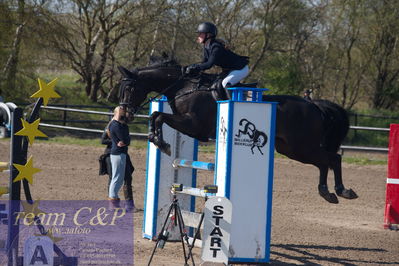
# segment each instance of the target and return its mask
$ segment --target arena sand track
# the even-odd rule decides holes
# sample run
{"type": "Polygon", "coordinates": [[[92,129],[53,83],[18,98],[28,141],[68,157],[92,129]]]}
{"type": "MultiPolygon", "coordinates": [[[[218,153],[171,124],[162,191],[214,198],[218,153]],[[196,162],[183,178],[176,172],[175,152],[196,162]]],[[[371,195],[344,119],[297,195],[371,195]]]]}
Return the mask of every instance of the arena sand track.
{"type": "MultiPolygon", "coordinates": [[[[271,265],[399,265],[399,232],[386,230],[382,228],[385,199],[386,165],[370,165],[362,166],[351,164],[343,164],[344,183],[355,190],[360,197],[355,200],[341,199],[338,205],[329,204],[318,195],[317,189],[318,171],[315,167],[309,166],[287,159],[277,158],[275,162],[275,169],[271,247],[271,265]]],[[[107,181],[105,176],[98,176],[98,157],[104,148],[73,145],[50,144],[41,142],[35,144],[29,149],[34,158],[34,166],[42,169],[42,172],[36,174],[32,191],[34,199],[63,200],[102,200],[106,198],[106,187],[107,181]]],[[[137,206],[142,208],[145,183],[146,150],[129,150],[136,170],[134,174],[134,195],[137,206]]],[[[141,224],[143,212],[134,215],[135,230],[134,241],[135,245],[134,249],[135,265],[145,265],[155,243],[141,238],[141,224]]],[[[182,265],[183,257],[180,243],[167,243],[162,251],[158,249],[152,265],[182,265]]],[[[0,161],[8,160],[9,141],[1,140],[0,145],[0,161]]],[[[212,174],[200,174],[201,184],[213,182],[212,174]]],[[[200,154],[200,160],[213,161],[213,154],[200,154]]],[[[198,265],[200,261],[199,256],[200,250],[195,248],[195,258],[198,265]]],[[[7,184],[6,178],[1,177],[1,184],[7,184]]],[[[333,187],[331,175],[329,188],[333,187]]]]}

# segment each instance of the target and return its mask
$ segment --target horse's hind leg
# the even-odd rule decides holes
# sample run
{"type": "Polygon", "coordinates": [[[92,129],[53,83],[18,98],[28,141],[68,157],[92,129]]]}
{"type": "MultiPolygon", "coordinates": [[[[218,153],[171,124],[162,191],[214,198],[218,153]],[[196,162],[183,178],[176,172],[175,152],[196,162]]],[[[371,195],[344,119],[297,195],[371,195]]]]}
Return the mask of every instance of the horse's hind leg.
{"type": "Polygon", "coordinates": [[[327,183],[328,167],[327,165],[319,165],[318,167],[320,172],[319,183],[318,189],[319,191],[320,196],[324,198],[327,201],[331,203],[337,204],[339,202],[337,197],[334,193],[330,193],[328,189],[327,183]]]}
{"type": "Polygon", "coordinates": [[[318,189],[320,196],[330,203],[336,204],[339,203],[337,196],[333,193],[330,193],[328,189],[327,180],[329,168],[338,169],[331,166],[340,164],[340,160],[337,161],[336,154],[328,152],[322,148],[316,148],[312,149],[306,150],[306,153],[301,155],[302,161],[304,163],[309,163],[314,165],[319,168],[319,172],[320,172],[318,189]]]}
{"type": "Polygon", "coordinates": [[[357,194],[351,189],[346,189],[343,184],[342,177],[342,158],[339,154],[335,154],[335,156],[334,163],[330,166],[333,170],[334,171],[335,185],[335,190],[337,195],[344,198],[349,199],[353,199],[358,198],[357,194]]]}
{"type": "Polygon", "coordinates": [[[292,145],[288,145],[282,138],[275,138],[275,145],[276,149],[279,153],[283,154],[292,159],[297,160],[303,163],[315,165],[318,168],[320,172],[318,189],[320,196],[330,203],[338,203],[338,198],[334,193],[330,193],[328,189],[327,183],[327,179],[329,163],[329,153],[319,147],[315,147],[312,149],[302,149],[296,152],[292,150],[292,145]]]}

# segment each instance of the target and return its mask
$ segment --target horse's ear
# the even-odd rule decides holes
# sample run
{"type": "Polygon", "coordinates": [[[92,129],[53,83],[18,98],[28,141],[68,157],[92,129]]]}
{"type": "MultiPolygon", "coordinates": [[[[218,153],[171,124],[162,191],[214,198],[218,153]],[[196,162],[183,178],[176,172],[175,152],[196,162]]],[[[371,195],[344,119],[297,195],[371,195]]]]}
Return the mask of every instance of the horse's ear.
{"type": "Polygon", "coordinates": [[[167,52],[163,51],[161,56],[166,60],[170,59],[169,58],[169,54],[168,56],[167,52]]]}
{"type": "Polygon", "coordinates": [[[135,78],[136,76],[136,75],[127,69],[121,66],[118,66],[118,69],[124,78],[135,78]]]}
{"type": "Polygon", "coordinates": [[[148,65],[150,65],[154,64],[157,60],[157,58],[155,56],[151,55],[150,54],[149,61],[148,65]]]}

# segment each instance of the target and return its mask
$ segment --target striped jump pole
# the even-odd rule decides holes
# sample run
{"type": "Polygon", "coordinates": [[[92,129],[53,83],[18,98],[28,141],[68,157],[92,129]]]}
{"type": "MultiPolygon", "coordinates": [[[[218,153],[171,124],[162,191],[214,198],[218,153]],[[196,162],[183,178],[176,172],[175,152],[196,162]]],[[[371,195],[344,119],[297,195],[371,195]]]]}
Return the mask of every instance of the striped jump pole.
{"type": "Polygon", "coordinates": [[[384,229],[394,229],[399,230],[399,124],[391,124],[390,127],[389,143],[388,162],[388,174],[386,188],[386,200],[384,220],[384,229]]]}
{"type": "Polygon", "coordinates": [[[0,113],[4,112],[3,117],[5,117],[6,118],[0,126],[0,138],[10,137],[10,133],[12,121],[11,111],[15,108],[15,104],[11,103],[10,102],[6,103],[0,101],[0,113]]]}
{"type": "Polygon", "coordinates": [[[208,193],[206,190],[194,187],[189,187],[183,186],[183,187],[182,191],[180,191],[177,193],[189,195],[197,197],[204,197],[202,198],[208,197],[214,195],[213,193],[208,193]]]}
{"type": "MultiPolygon", "coordinates": [[[[9,162],[0,162],[0,173],[8,173],[10,172],[9,167],[9,162]]],[[[4,195],[9,193],[9,187],[7,186],[0,186],[0,197],[4,195]]],[[[1,206],[0,208],[1,210],[1,206]]],[[[1,218],[1,214],[0,216],[1,218]]]]}
{"type": "Polygon", "coordinates": [[[214,171],[215,167],[215,164],[213,163],[206,162],[196,161],[181,159],[176,159],[175,161],[174,159],[172,166],[175,168],[183,167],[190,168],[198,170],[214,171]]]}
{"type": "Polygon", "coordinates": [[[0,172],[2,172],[8,170],[9,170],[9,162],[0,162],[0,172]]]}

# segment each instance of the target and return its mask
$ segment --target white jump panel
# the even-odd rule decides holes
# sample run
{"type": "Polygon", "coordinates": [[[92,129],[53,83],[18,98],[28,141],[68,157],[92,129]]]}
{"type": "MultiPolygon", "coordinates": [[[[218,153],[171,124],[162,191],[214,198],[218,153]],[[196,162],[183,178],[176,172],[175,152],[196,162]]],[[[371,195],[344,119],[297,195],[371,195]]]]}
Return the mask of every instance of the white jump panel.
{"type": "Polygon", "coordinates": [[[219,188],[217,196],[227,197],[232,201],[233,209],[229,257],[230,262],[252,263],[269,262],[270,256],[270,242],[271,220],[273,174],[274,152],[275,115],[276,103],[227,101],[218,103],[218,129],[216,153],[216,170],[215,183],[219,188]]]}

